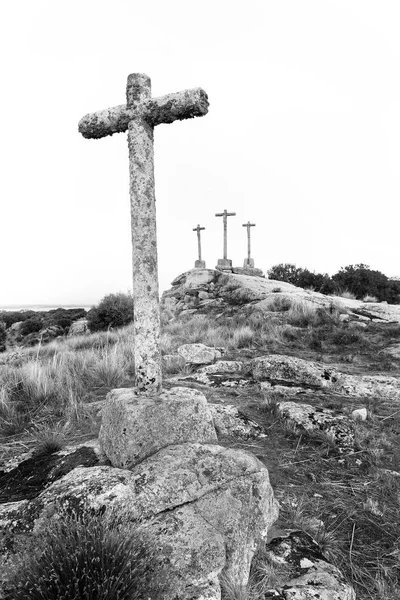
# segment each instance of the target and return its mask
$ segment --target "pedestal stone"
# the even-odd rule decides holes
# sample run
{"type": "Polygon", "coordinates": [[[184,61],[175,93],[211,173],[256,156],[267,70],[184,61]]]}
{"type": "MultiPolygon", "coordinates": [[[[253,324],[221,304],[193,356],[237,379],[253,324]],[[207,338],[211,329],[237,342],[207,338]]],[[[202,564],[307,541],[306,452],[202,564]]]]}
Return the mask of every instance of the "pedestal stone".
{"type": "Polygon", "coordinates": [[[137,395],[133,389],[114,389],[108,394],[102,414],[102,423],[99,435],[101,449],[114,467],[131,468],[166,446],[188,442],[215,443],[217,438],[212,416],[205,397],[201,392],[189,388],[177,387],[154,396],[137,395]]]}
{"type": "Polygon", "coordinates": [[[195,268],[205,269],[206,268],[206,264],[205,261],[201,260],[196,260],[195,263],[195,268]]]}
{"type": "Polygon", "coordinates": [[[244,261],[243,267],[246,268],[254,268],[255,262],[254,264],[254,259],[250,258],[246,258],[244,261]]]}
{"type": "Polygon", "coordinates": [[[231,271],[232,269],[232,260],[228,259],[218,259],[217,265],[216,268],[218,270],[227,270],[231,271]]]}

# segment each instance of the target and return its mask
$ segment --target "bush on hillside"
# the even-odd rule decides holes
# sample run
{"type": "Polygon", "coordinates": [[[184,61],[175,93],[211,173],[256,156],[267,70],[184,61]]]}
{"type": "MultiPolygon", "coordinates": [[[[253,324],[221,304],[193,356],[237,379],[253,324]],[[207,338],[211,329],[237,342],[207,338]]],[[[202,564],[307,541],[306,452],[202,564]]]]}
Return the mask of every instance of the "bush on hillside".
{"type": "Polygon", "coordinates": [[[41,319],[37,317],[33,317],[24,321],[21,326],[20,330],[20,334],[24,336],[29,335],[29,334],[38,332],[42,329],[43,325],[43,323],[41,319]]]}
{"type": "Polygon", "coordinates": [[[33,311],[0,311],[0,320],[6,324],[7,329],[15,323],[27,320],[35,316],[36,313],[33,311]]]}
{"type": "Polygon", "coordinates": [[[0,352],[4,352],[6,349],[6,340],[7,336],[6,329],[6,324],[2,321],[0,321],[0,352]]]}
{"type": "Polygon", "coordinates": [[[299,287],[306,288],[311,288],[316,291],[329,295],[335,291],[335,284],[327,273],[323,274],[313,272],[306,269],[296,267],[296,265],[291,263],[282,263],[272,267],[268,272],[268,277],[275,280],[287,282],[299,287]]]}
{"type": "Polygon", "coordinates": [[[379,271],[370,269],[369,265],[362,264],[349,265],[340,269],[332,278],[339,290],[346,289],[353,293],[357,299],[362,299],[366,296],[372,296],[376,297],[378,301],[385,301],[396,304],[400,302],[400,282],[389,280],[388,277],[379,271]]]}
{"type": "Polygon", "coordinates": [[[89,328],[91,332],[105,330],[112,328],[124,326],[130,323],[133,319],[133,298],[131,294],[120,293],[114,294],[110,294],[104,297],[97,306],[93,307],[87,314],[89,328]]]}

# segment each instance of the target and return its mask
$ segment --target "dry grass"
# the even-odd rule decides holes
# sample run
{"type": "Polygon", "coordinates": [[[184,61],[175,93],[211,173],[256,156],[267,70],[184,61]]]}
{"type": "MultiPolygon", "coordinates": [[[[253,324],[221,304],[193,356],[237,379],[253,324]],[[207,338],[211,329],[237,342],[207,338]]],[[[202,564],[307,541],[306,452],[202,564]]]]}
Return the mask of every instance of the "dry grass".
{"type": "MultiPolygon", "coordinates": [[[[377,398],[362,403],[370,412],[369,420],[355,423],[357,445],[354,451],[337,457],[333,441],[326,436],[300,436],[296,428],[286,427],[276,413],[276,404],[281,398],[273,390],[264,402],[259,398],[258,422],[268,434],[257,454],[268,466],[273,486],[281,504],[280,526],[302,528],[317,540],[325,556],[341,569],[356,588],[359,600],[391,600],[399,597],[400,526],[398,517],[400,493],[400,479],[383,469],[400,470],[399,441],[400,437],[400,411],[388,401],[377,398]],[[322,520],[325,526],[318,529],[318,520],[322,520]]],[[[24,431],[21,443],[34,444],[38,452],[49,452],[65,443],[76,426],[92,427],[87,408],[87,401],[104,398],[109,388],[131,381],[134,363],[131,326],[119,331],[69,338],[24,351],[23,356],[16,364],[0,367],[0,433],[10,448],[15,448],[16,438],[10,436],[24,431]]],[[[242,310],[213,319],[208,315],[196,315],[177,320],[165,319],[161,341],[163,355],[176,355],[177,347],[186,343],[201,342],[213,347],[225,347],[232,359],[242,349],[254,356],[264,352],[297,354],[310,349],[339,355],[348,345],[360,352],[372,347],[375,358],[379,350],[400,337],[400,325],[379,326],[373,323],[360,333],[339,322],[340,306],[323,309],[310,303],[294,301],[276,293],[271,302],[270,313],[242,310]]],[[[287,575],[262,557],[255,562],[258,575],[245,589],[224,582],[223,598],[230,600],[254,600],[287,575]]],[[[305,401],[342,411],[360,407],[360,403],[352,402],[347,398],[315,394],[305,401]]],[[[164,374],[183,373],[186,368],[179,357],[164,361],[164,374]]],[[[244,403],[246,399],[235,391],[224,390],[224,399],[244,403]]],[[[258,392],[251,391],[252,401],[258,392]]]]}

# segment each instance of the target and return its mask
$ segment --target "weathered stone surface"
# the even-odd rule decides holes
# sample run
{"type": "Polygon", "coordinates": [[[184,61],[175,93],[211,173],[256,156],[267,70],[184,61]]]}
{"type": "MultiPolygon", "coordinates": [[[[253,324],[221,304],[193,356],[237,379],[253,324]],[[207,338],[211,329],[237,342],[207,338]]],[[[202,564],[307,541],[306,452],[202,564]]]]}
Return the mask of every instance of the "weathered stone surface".
{"type": "Polygon", "coordinates": [[[265,276],[262,270],[262,269],[257,268],[253,267],[245,266],[243,267],[232,267],[232,273],[234,274],[245,275],[254,277],[258,277],[265,278],[265,276]]]}
{"type": "Polygon", "coordinates": [[[84,318],[76,320],[72,323],[68,331],[68,336],[78,335],[82,335],[90,333],[88,323],[88,319],[84,318]]]}
{"type": "Polygon", "coordinates": [[[130,470],[101,466],[89,468],[78,467],[53,483],[29,504],[9,506],[7,523],[13,518],[25,535],[31,531],[39,531],[48,521],[63,511],[75,510],[79,513],[90,510],[102,514],[106,509],[116,508],[129,520],[142,520],[156,534],[164,562],[174,583],[176,594],[172,600],[205,598],[217,600],[220,593],[217,577],[223,568],[238,584],[247,582],[252,555],[256,547],[266,535],[268,529],[277,517],[277,505],[269,482],[268,471],[260,461],[249,453],[214,445],[188,444],[165,447],[130,470]]]}
{"type": "Polygon", "coordinates": [[[39,495],[45,487],[80,465],[87,466],[92,466],[99,463],[99,453],[98,448],[91,444],[83,444],[76,447],[69,447],[55,453],[30,456],[15,464],[5,465],[0,472],[0,505],[4,503],[14,503],[22,500],[31,499],[39,495]]]}
{"type": "Polygon", "coordinates": [[[322,409],[306,404],[288,401],[278,403],[277,408],[280,415],[285,419],[291,422],[301,430],[312,432],[322,432],[328,435],[336,445],[339,452],[350,449],[354,449],[355,438],[354,437],[354,424],[349,418],[344,415],[335,415],[330,409],[322,409]]]}
{"type": "Polygon", "coordinates": [[[203,285],[215,283],[220,275],[221,274],[213,269],[199,269],[197,270],[192,270],[184,274],[185,278],[184,283],[184,288],[195,288],[203,285]]]}
{"type": "Polygon", "coordinates": [[[338,379],[338,374],[332,369],[320,364],[294,357],[279,355],[266,355],[268,356],[259,357],[252,360],[252,370],[254,379],[261,381],[264,380],[271,380],[275,382],[286,382],[292,384],[299,384],[312,387],[331,387],[338,379]]]}
{"type": "Polygon", "coordinates": [[[213,417],[215,427],[218,437],[237,437],[246,440],[265,437],[267,437],[260,426],[242,413],[234,405],[208,404],[213,417]]]}
{"type": "Polygon", "coordinates": [[[382,399],[392,399],[398,401],[400,400],[400,379],[392,376],[363,376],[342,374],[337,389],[337,390],[349,396],[362,397],[378,397],[382,399]]]}
{"type": "Polygon", "coordinates": [[[99,436],[101,448],[113,465],[122,468],[129,468],[166,446],[188,442],[213,442],[217,440],[216,434],[211,415],[204,396],[200,391],[177,387],[153,397],[138,396],[133,389],[119,389],[113,390],[108,394],[107,401],[102,414],[102,424],[99,436]]]}
{"type": "Polygon", "coordinates": [[[199,343],[194,343],[190,344],[185,344],[180,346],[177,351],[179,355],[183,357],[187,363],[196,365],[200,365],[209,364],[213,363],[216,359],[221,358],[221,352],[215,348],[206,346],[205,344],[199,343]]]}
{"type": "Polygon", "coordinates": [[[354,590],[345,580],[338,568],[327,562],[318,545],[309,535],[302,531],[294,531],[285,536],[273,539],[266,547],[267,555],[272,564],[278,567],[286,566],[292,573],[289,579],[287,575],[281,575],[274,590],[268,590],[266,597],[282,600],[357,600],[354,590]]]}
{"type": "Polygon", "coordinates": [[[212,387],[217,387],[221,386],[232,387],[248,385],[250,382],[250,369],[248,364],[240,361],[230,361],[220,360],[213,364],[201,367],[195,372],[185,377],[180,377],[176,380],[181,381],[188,380],[198,382],[198,383],[212,387]]]}

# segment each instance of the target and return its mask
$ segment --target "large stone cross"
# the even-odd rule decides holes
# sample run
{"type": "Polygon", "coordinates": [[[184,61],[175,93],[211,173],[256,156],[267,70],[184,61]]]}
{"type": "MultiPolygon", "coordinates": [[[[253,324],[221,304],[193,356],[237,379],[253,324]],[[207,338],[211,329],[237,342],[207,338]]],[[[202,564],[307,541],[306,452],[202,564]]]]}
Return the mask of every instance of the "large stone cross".
{"type": "Polygon", "coordinates": [[[115,133],[128,131],[129,158],[133,273],[134,331],[135,385],[138,391],[153,394],[160,391],[162,382],[160,342],[160,322],[157,255],[153,135],[155,125],[205,115],[208,111],[208,96],[201,88],[197,88],[167,95],[157,98],[151,98],[151,80],[146,74],[135,73],[128,76],[125,104],[87,115],[79,123],[79,131],[85,138],[101,138],[115,133]]]}
{"type": "Polygon", "coordinates": [[[193,231],[197,231],[198,245],[198,260],[195,261],[195,268],[204,268],[206,267],[206,263],[202,260],[201,253],[201,241],[200,232],[201,230],[205,230],[205,227],[200,227],[199,223],[196,228],[193,229],[193,231]]]}
{"type": "Polygon", "coordinates": [[[236,216],[236,213],[228,213],[225,208],[223,213],[216,213],[215,216],[218,217],[223,217],[223,230],[224,234],[223,241],[223,259],[218,259],[217,269],[228,270],[232,268],[232,261],[227,258],[227,216],[236,216]]]}
{"type": "Polygon", "coordinates": [[[254,259],[251,258],[251,251],[250,232],[250,228],[254,226],[255,226],[255,224],[251,224],[249,220],[247,223],[242,225],[242,226],[247,228],[248,251],[248,253],[247,259],[244,260],[244,268],[248,267],[250,268],[254,268],[254,259]]]}

